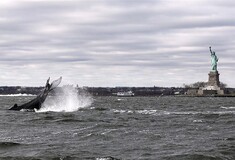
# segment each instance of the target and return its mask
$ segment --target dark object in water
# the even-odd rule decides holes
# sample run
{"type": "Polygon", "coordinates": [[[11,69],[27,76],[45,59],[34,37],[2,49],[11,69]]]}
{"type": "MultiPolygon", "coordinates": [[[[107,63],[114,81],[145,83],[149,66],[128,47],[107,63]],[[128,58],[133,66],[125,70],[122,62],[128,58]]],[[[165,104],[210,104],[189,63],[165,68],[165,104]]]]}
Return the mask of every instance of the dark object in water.
{"type": "Polygon", "coordinates": [[[49,83],[50,77],[49,77],[46,83],[44,90],[34,99],[20,106],[19,106],[16,104],[8,110],[15,110],[19,111],[21,110],[34,111],[36,109],[40,109],[42,104],[45,100],[51,90],[52,91],[54,89],[61,83],[62,77],[61,77],[58,79],[52,82],[51,84],[49,83]]]}

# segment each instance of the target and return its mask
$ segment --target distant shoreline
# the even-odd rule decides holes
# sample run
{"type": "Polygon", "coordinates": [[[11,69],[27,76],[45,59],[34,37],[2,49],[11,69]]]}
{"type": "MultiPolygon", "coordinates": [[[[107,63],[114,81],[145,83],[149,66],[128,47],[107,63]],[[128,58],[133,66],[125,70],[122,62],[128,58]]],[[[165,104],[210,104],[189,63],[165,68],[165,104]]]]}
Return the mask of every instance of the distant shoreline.
{"type": "Polygon", "coordinates": [[[177,95],[180,97],[235,97],[235,95],[233,94],[226,94],[222,95],[177,95]]]}
{"type": "MultiPolygon", "coordinates": [[[[131,91],[133,92],[135,97],[138,96],[158,96],[156,97],[165,96],[172,96],[191,97],[235,97],[235,88],[226,88],[226,94],[222,95],[216,95],[218,94],[212,95],[203,95],[191,94],[187,94],[187,91],[192,88],[178,87],[155,87],[157,86],[151,87],[80,87],[66,86],[62,86],[65,87],[69,87],[76,88],[79,94],[80,93],[87,93],[93,96],[117,96],[116,94],[119,92],[126,92],[131,91]]],[[[0,95],[22,95],[37,95],[42,91],[44,87],[25,87],[15,86],[17,87],[9,86],[0,86],[0,95]]],[[[56,88],[60,91],[62,87],[61,87],[56,88]]]]}

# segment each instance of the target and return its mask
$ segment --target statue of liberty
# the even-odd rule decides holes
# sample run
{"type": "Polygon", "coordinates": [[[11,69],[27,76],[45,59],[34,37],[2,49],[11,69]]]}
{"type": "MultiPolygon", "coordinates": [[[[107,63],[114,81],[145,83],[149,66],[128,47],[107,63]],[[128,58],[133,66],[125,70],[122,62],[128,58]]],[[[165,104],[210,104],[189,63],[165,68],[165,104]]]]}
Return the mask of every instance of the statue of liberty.
{"type": "Polygon", "coordinates": [[[211,47],[209,47],[211,54],[211,61],[212,71],[215,72],[217,71],[217,65],[218,59],[214,51],[211,50],[211,47]]]}

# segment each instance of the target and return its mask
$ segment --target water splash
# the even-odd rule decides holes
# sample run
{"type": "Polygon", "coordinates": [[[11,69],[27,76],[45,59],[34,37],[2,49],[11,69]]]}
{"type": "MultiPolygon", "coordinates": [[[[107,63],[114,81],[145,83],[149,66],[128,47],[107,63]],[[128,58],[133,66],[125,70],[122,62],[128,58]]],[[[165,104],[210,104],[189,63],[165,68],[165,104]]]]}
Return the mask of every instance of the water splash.
{"type": "Polygon", "coordinates": [[[75,88],[70,86],[66,86],[68,87],[63,87],[58,89],[54,91],[55,96],[49,96],[45,101],[43,104],[41,109],[36,112],[46,112],[50,111],[57,112],[73,112],[78,110],[81,108],[87,107],[91,105],[93,101],[92,97],[84,90],[75,88]]]}

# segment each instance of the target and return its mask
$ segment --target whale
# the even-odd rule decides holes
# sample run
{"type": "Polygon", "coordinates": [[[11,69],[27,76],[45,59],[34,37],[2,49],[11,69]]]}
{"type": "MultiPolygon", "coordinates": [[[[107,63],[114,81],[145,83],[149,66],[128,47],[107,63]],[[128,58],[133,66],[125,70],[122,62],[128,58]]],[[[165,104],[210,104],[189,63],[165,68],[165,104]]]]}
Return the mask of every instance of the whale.
{"type": "Polygon", "coordinates": [[[42,106],[43,103],[46,99],[49,93],[53,90],[61,83],[62,79],[62,77],[61,77],[56,80],[55,79],[52,83],[48,82],[50,81],[50,77],[49,77],[44,88],[40,94],[38,95],[37,96],[37,97],[26,103],[21,105],[15,104],[13,104],[15,105],[8,110],[23,111],[32,111],[39,110],[42,106]]]}

